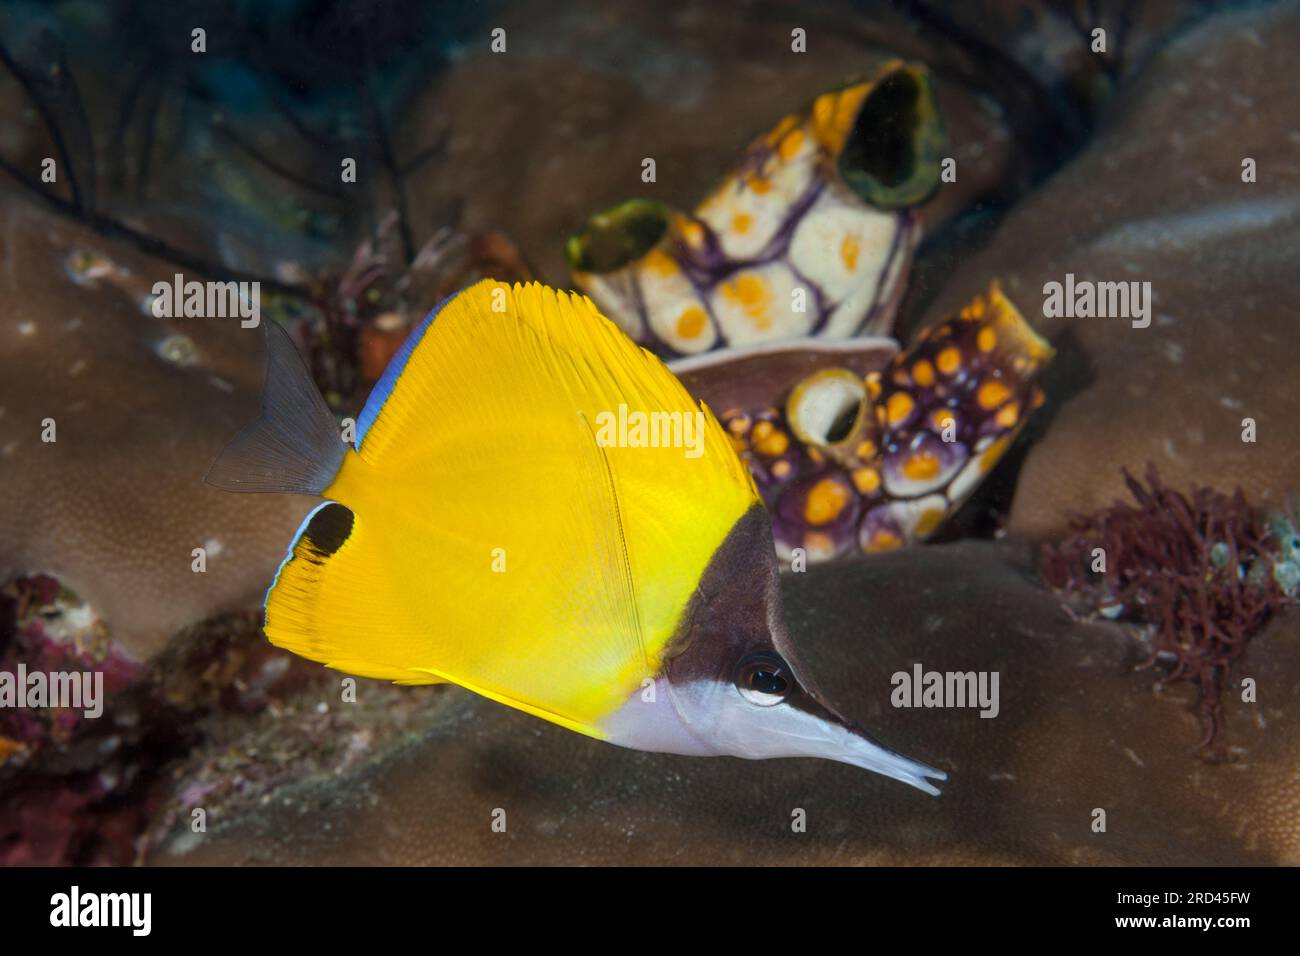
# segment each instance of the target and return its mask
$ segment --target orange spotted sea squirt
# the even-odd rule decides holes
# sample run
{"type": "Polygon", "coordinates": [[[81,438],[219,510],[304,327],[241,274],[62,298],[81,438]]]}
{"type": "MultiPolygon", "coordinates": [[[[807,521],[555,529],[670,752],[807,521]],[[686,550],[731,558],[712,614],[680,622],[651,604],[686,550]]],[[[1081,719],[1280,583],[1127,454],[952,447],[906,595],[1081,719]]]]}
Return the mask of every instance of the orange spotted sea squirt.
{"type": "Polygon", "coordinates": [[[777,553],[788,562],[801,550],[811,562],[858,551],[874,552],[894,549],[929,537],[966,499],[1000,459],[1044,397],[1034,380],[1054,354],[995,284],[956,315],[922,334],[909,349],[900,352],[890,339],[862,338],[817,351],[799,343],[717,363],[683,359],[670,365],[696,395],[720,408],[722,422],[752,473],[772,514],[777,553]],[[746,388],[746,380],[766,382],[776,403],[756,404],[757,388],[746,388]],[[783,372],[819,366],[780,390],[783,372]]]}
{"type": "Polygon", "coordinates": [[[896,59],[881,65],[867,79],[819,96],[804,113],[786,116],[770,132],[757,138],[722,182],[689,214],[650,200],[633,199],[594,215],[565,248],[575,284],[632,338],[666,358],[803,337],[834,339],[889,331],[921,230],[915,208],[937,189],[944,135],[925,68],[896,59]]]}

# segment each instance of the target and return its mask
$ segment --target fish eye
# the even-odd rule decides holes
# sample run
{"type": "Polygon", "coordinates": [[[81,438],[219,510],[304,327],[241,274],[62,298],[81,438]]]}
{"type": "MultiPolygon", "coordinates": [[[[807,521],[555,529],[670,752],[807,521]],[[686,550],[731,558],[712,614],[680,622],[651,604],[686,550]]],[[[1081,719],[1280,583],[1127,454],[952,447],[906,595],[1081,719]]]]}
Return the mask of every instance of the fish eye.
{"type": "Polygon", "coordinates": [[[761,706],[772,706],[784,700],[792,687],[792,677],[785,661],[777,655],[769,652],[762,652],[745,657],[737,669],[736,686],[741,695],[749,702],[761,706]]]}

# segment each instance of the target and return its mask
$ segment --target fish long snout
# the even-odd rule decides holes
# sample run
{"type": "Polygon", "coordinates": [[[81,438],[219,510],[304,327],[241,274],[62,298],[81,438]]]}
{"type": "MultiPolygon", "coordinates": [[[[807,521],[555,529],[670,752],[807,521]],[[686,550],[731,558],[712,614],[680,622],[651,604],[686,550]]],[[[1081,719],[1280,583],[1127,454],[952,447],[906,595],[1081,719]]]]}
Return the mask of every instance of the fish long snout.
{"type": "Polygon", "coordinates": [[[807,741],[812,746],[808,754],[856,766],[903,782],[937,797],[942,792],[930,781],[943,782],[949,778],[946,773],[891,750],[876,742],[853,723],[828,723],[824,739],[807,741]]]}

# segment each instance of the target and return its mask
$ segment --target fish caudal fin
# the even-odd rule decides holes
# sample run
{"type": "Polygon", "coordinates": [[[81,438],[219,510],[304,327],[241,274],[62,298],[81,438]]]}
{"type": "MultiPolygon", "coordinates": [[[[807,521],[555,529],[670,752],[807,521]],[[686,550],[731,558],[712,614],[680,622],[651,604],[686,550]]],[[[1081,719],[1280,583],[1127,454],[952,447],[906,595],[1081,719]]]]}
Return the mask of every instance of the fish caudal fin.
{"type": "Polygon", "coordinates": [[[216,487],[232,492],[269,492],[320,495],[338,473],[347,449],[334,416],[321,396],[288,333],[275,322],[266,322],[267,363],[260,418],[238,434],[208,471],[205,480],[216,487]]]}

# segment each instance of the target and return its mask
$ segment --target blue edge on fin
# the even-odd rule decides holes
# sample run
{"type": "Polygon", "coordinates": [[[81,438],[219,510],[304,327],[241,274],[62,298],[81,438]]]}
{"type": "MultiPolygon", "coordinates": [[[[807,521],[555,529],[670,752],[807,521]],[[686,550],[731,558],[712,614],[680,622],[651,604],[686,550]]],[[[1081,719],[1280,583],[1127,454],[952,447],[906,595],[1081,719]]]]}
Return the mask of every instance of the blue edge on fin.
{"type": "MultiPolygon", "coordinates": [[[[357,435],[355,445],[359,449],[369,429],[377,419],[415,348],[419,343],[433,320],[447,303],[463,290],[459,290],[441,301],[410,334],[389,363],[381,377],[372,390],[357,420],[357,435]]],[[[292,558],[297,544],[316,513],[333,502],[325,501],[313,508],[303,520],[291,541],[286,555],[279,565],[272,582],[265,593],[263,603],[263,623],[265,627],[265,614],[271,591],[274,589],[285,566],[292,558]]]]}
{"type": "Polygon", "coordinates": [[[356,448],[359,450],[368,431],[378,417],[402,373],[412,353],[423,337],[432,321],[449,301],[461,292],[458,291],[444,299],[431,311],[416,329],[411,332],[399,350],[390,361],[382,375],[372,390],[357,420],[356,448]]]}

